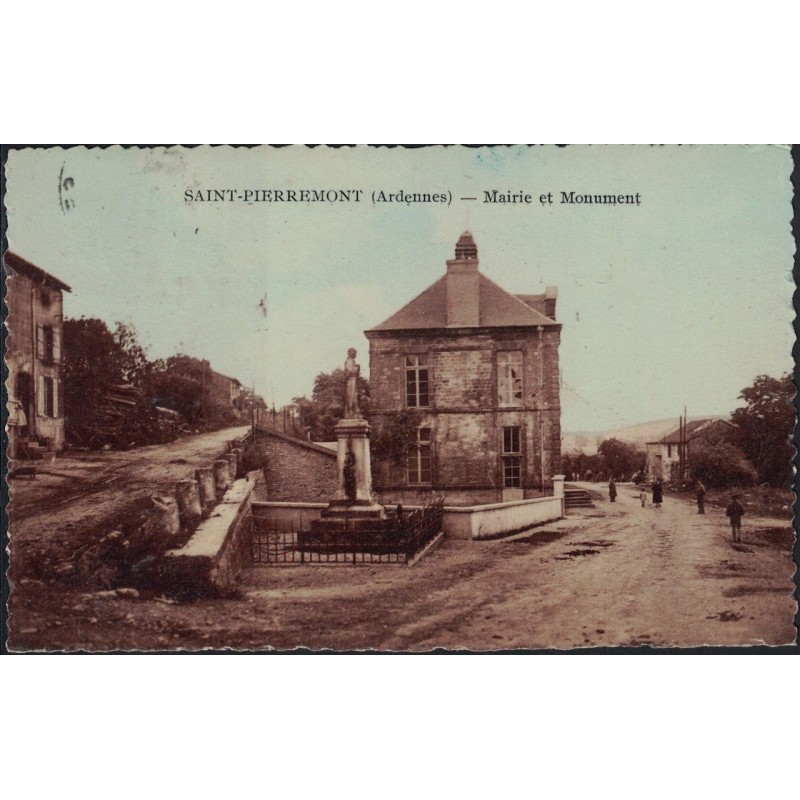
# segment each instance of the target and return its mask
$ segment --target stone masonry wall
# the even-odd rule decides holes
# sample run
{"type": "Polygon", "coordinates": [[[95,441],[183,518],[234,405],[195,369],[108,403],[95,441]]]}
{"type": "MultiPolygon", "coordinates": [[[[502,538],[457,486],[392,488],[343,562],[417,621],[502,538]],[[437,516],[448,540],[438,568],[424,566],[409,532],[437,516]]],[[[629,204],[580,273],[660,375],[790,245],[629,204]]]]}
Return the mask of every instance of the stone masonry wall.
{"type": "Polygon", "coordinates": [[[63,350],[63,299],[61,290],[36,284],[30,278],[20,274],[12,275],[8,274],[6,301],[9,308],[9,328],[7,362],[9,373],[8,383],[13,394],[16,390],[18,373],[27,373],[31,378],[32,405],[25,410],[31,438],[47,439],[55,450],[62,450],[64,443],[63,384],[61,377],[61,359],[48,362],[37,356],[36,336],[39,326],[51,326],[54,332],[54,355],[63,350]],[[44,413],[43,382],[44,377],[52,378],[54,386],[54,416],[48,416],[44,413]],[[46,306],[42,301],[45,296],[48,300],[46,306]]]}
{"type": "Polygon", "coordinates": [[[433,482],[430,489],[406,486],[404,466],[375,465],[374,488],[384,502],[421,502],[432,493],[444,493],[449,504],[485,503],[502,500],[502,427],[519,426],[521,430],[524,497],[535,497],[548,492],[553,474],[560,472],[561,460],[560,401],[558,356],[559,330],[543,329],[541,337],[536,329],[494,329],[482,331],[460,330],[373,335],[370,342],[371,420],[377,423],[383,415],[405,408],[405,355],[427,354],[430,386],[430,408],[420,410],[420,425],[433,429],[433,482]],[[523,395],[521,407],[500,407],[498,395],[497,352],[501,350],[523,351],[523,395]]]}
{"type": "Polygon", "coordinates": [[[264,473],[266,481],[266,499],[274,501],[329,502],[338,485],[336,453],[324,449],[317,445],[274,433],[262,433],[259,442],[258,449],[265,457],[264,473]]]}

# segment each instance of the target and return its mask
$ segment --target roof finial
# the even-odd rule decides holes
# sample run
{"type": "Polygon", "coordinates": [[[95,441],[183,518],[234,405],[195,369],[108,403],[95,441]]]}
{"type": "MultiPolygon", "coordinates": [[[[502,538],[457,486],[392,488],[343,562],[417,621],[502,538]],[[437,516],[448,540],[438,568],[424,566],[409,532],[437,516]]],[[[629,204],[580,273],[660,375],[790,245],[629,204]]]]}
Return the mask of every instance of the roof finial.
{"type": "Polygon", "coordinates": [[[455,256],[457,260],[477,259],[477,247],[474,242],[472,235],[469,231],[465,231],[460,237],[455,248],[455,256]]]}

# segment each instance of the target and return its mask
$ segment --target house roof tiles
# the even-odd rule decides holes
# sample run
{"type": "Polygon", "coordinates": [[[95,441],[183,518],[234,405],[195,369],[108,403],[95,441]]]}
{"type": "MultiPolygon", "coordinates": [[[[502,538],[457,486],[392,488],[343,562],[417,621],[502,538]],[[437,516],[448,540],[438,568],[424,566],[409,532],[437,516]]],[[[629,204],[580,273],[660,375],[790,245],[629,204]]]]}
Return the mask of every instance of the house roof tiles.
{"type": "MultiPolygon", "coordinates": [[[[715,423],[721,423],[729,426],[733,428],[733,424],[719,417],[714,417],[690,421],[686,425],[685,440],[690,440],[700,435],[715,423]]],[[[681,440],[680,433],[680,427],[673,430],[657,441],[651,442],[647,444],[679,444],[681,440]]]]}
{"type": "MultiPolygon", "coordinates": [[[[558,326],[558,323],[533,308],[519,297],[507,292],[479,272],[479,327],[558,326]]],[[[444,275],[409,303],[382,323],[366,332],[447,328],[447,275],[444,275]]],[[[526,300],[533,297],[525,295],[526,300]]]]}
{"type": "Polygon", "coordinates": [[[5,266],[17,273],[25,276],[45,285],[64,291],[71,292],[71,287],[59,279],[13,252],[7,251],[3,256],[3,261],[5,266]]]}

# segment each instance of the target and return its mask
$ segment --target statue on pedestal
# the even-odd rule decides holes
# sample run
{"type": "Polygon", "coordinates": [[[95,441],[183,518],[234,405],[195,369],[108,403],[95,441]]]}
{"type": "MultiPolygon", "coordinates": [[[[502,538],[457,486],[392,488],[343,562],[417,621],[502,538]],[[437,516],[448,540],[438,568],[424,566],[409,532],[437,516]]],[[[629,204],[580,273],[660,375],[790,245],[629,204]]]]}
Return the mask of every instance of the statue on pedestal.
{"type": "Polygon", "coordinates": [[[372,493],[372,486],[369,441],[370,426],[359,407],[358,396],[358,383],[360,368],[355,359],[358,351],[350,347],[344,366],[344,407],[343,418],[336,424],[338,487],[327,508],[321,511],[320,518],[312,522],[311,536],[320,541],[328,541],[340,536],[371,537],[379,539],[384,535],[386,523],[385,511],[372,493]]]}
{"type": "Polygon", "coordinates": [[[348,350],[348,357],[344,364],[345,386],[344,419],[356,419],[361,418],[361,413],[358,402],[358,380],[360,373],[360,366],[354,361],[357,354],[355,347],[348,350]]]}

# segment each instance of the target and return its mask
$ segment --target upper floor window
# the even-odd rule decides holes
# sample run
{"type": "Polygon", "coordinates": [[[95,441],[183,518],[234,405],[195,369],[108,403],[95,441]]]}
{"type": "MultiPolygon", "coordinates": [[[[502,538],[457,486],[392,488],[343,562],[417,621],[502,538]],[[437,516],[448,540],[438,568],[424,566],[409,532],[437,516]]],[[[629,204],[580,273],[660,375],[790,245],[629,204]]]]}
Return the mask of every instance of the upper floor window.
{"type": "Polygon", "coordinates": [[[497,355],[498,377],[499,405],[504,406],[513,406],[522,405],[523,390],[522,383],[522,351],[499,351],[497,355]]]}
{"type": "Polygon", "coordinates": [[[45,325],[37,325],[37,357],[46,363],[58,363],[60,360],[60,348],[57,333],[53,326],[45,325]]]}
{"type": "Polygon", "coordinates": [[[432,481],[431,428],[418,428],[416,446],[410,449],[408,457],[408,484],[430,484],[432,481]]]}
{"type": "Polygon", "coordinates": [[[407,355],[405,361],[406,393],[406,404],[408,408],[425,407],[430,406],[429,397],[429,375],[426,355],[407,355]]]}

